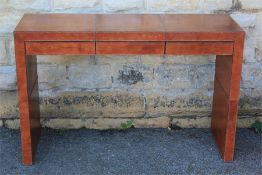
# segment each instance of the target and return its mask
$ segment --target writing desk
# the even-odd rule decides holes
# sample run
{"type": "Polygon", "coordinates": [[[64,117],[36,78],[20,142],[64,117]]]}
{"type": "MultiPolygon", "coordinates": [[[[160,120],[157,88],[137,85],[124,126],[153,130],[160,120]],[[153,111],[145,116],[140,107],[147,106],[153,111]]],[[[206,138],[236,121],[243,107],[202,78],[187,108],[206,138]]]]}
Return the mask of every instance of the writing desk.
{"type": "Polygon", "coordinates": [[[239,95],[240,93],[240,83],[242,64],[244,37],[244,32],[230,16],[215,14],[213,15],[201,14],[112,14],[26,14],[17,26],[14,32],[16,63],[18,86],[20,119],[22,151],[22,159],[24,165],[31,165],[33,161],[33,154],[40,136],[40,120],[38,87],[37,64],[37,60],[36,55],[98,55],[102,54],[135,55],[206,55],[210,54],[217,55],[216,59],[212,113],[211,128],[219,150],[225,162],[233,160],[239,95]]]}

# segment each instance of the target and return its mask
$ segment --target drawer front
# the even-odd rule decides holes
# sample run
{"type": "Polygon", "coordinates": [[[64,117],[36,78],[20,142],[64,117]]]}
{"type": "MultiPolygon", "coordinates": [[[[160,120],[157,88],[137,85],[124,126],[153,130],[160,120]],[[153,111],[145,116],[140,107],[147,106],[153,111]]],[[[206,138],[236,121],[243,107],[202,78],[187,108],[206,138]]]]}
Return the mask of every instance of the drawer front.
{"type": "Polygon", "coordinates": [[[181,55],[213,55],[211,54],[218,55],[232,55],[233,53],[233,42],[167,42],[166,45],[166,54],[181,55]]]}
{"type": "Polygon", "coordinates": [[[74,55],[91,54],[95,54],[95,42],[48,42],[40,41],[38,42],[26,42],[26,54],[29,55],[74,55]]]}
{"type": "Polygon", "coordinates": [[[135,54],[158,54],[164,54],[165,46],[165,42],[135,42],[131,41],[129,42],[96,42],[96,54],[126,54],[130,55],[135,54]]]}

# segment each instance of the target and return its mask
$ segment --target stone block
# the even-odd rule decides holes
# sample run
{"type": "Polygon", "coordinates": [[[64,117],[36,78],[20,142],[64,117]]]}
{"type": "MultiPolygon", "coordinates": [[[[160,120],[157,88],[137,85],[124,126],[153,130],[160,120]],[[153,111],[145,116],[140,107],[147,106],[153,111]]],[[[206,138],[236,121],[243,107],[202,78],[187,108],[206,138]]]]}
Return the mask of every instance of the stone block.
{"type": "Polygon", "coordinates": [[[87,0],[89,1],[83,0],[76,0],[72,1],[64,0],[54,0],[53,3],[53,8],[56,9],[74,9],[78,8],[83,9],[87,9],[87,8],[91,10],[92,9],[96,8],[101,4],[101,0],[87,0]]]}
{"type": "Polygon", "coordinates": [[[258,87],[254,89],[241,89],[240,97],[239,102],[239,114],[242,115],[248,115],[253,116],[262,115],[262,85],[259,90],[259,87],[258,87]]]}
{"type": "Polygon", "coordinates": [[[241,4],[243,10],[244,9],[252,9],[250,10],[257,9],[262,9],[262,5],[261,0],[239,0],[241,4]]]}
{"type": "Polygon", "coordinates": [[[163,64],[156,67],[156,68],[154,72],[154,87],[160,88],[162,89],[181,88],[191,88],[194,86],[190,79],[189,69],[190,71],[190,65],[167,65],[163,64]]]}
{"type": "Polygon", "coordinates": [[[41,119],[41,125],[42,127],[46,127],[54,129],[79,129],[84,127],[86,120],[84,119],[70,119],[58,118],[55,118],[51,119],[41,119]]]}
{"type": "Polygon", "coordinates": [[[214,71],[214,64],[209,64],[205,65],[203,64],[199,65],[185,64],[181,64],[167,65],[163,64],[163,65],[158,66],[155,71],[154,82],[154,87],[167,89],[174,88],[185,88],[183,89],[192,88],[202,88],[209,89],[213,88],[214,71]]]}
{"type": "Polygon", "coordinates": [[[258,63],[254,64],[250,63],[248,64],[244,64],[242,70],[242,76],[241,87],[244,88],[257,88],[262,87],[262,73],[261,68],[262,70],[262,64],[260,63],[258,63]]]}
{"type": "Polygon", "coordinates": [[[23,15],[24,14],[20,12],[18,13],[14,13],[11,11],[3,12],[2,13],[0,9],[0,35],[10,35],[14,30],[20,19],[21,19],[23,15]]]}
{"type": "Polygon", "coordinates": [[[211,118],[209,117],[203,117],[205,116],[199,117],[189,116],[187,117],[183,117],[173,118],[172,121],[172,125],[174,125],[178,126],[182,128],[210,128],[211,122],[211,118]]]}
{"type": "MultiPolygon", "coordinates": [[[[121,126],[122,123],[125,123],[131,119],[116,118],[112,119],[113,118],[107,118],[87,119],[69,119],[59,118],[57,119],[43,119],[42,118],[41,123],[43,127],[47,127],[55,129],[78,129],[80,128],[97,129],[101,130],[106,129],[122,129],[121,126]]],[[[159,118],[154,118],[142,119],[144,118],[138,119],[134,119],[134,127],[137,128],[166,128],[168,127],[170,123],[170,119],[167,117],[157,117],[159,118]]]]}
{"type": "Polygon", "coordinates": [[[16,61],[15,60],[15,55],[14,40],[12,35],[11,38],[10,36],[6,42],[8,43],[6,43],[7,45],[7,51],[9,58],[9,64],[11,65],[15,65],[16,61]]]}
{"type": "Polygon", "coordinates": [[[0,91],[0,118],[17,118],[19,117],[18,106],[18,99],[17,92],[13,91],[0,91]]]}
{"type": "Polygon", "coordinates": [[[242,116],[244,117],[239,117],[237,123],[237,127],[240,128],[250,128],[252,124],[256,121],[258,121],[262,122],[262,116],[253,117],[249,116],[242,116]]]}
{"type": "Polygon", "coordinates": [[[4,126],[11,129],[20,129],[20,119],[8,119],[4,121],[4,126]]]}
{"type": "Polygon", "coordinates": [[[137,128],[168,128],[170,124],[170,119],[169,117],[161,116],[163,117],[151,118],[147,118],[135,119],[134,122],[134,127],[137,128]]]}
{"type": "Polygon", "coordinates": [[[163,95],[155,93],[150,95],[150,94],[145,95],[146,99],[146,116],[150,117],[155,116],[170,116],[181,115],[179,114],[185,115],[197,113],[202,113],[207,114],[211,111],[211,107],[212,99],[210,95],[199,92],[196,90],[189,94],[185,95],[181,94],[180,95],[178,90],[178,95],[174,96],[171,96],[163,95]]]}
{"type": "Polygon", "coordinates": [[[20,1],[14,0],[8,0],[5,4],[7,9],[24,10],[28,10],[26,11],[33,10],[43,10],[48,11],[46,10],[51,10],[51,1],[49,0],[24,0],[20,1]]]}
{"type": "Polygon", "coordinates": [[[150,11],[158,12],[175,11],[181,11],[179,12],[188,11],[195,11],[199,9],[199,4],[200,0],[193,0],[195,1],[189,0],[147,0],[147,10],[150,11]]]}
{"type": "Polygon", "coordinates": [[[200,3],[200,7],[201,11],[208,12],[206,11],[211,11],[226,10],[230,10],[233,5],[232,1],[230,0],[201,0],[200,3]]]}
{"type": "Polygon", "coordinates": [[[254,13],[245,13],[238,12],[231,14],[231,16],[241,27],[246,28],[254,28],[256,24],[256,14],[254,13]]]}
{"type": "Polygon", "coordinates": [[[123,1],[109,0],[104,0],[103,3],[104,11],[118,12],[122,12],[139,11],[144,11],[145,6],[144,5],[144,1],[142,0],[127,0],[123,1]]]}
{"type": "Polygon", "coordinates": [[[16,70],[15,66],[0,66],[0,90],[16,90],[17,88],[16,74],[16,70]]]}
{"type": "Polygon", "coordinates": [[[82,64],[78,62],[78,63],[70,65],[68,69],[68,74],[70,86],[75,87],[73,88],[90,89],[96,89],[111,88],[112,84],[111,73],[111,69],[110,65],[103,65],[95,64],[97,65],[89,64],[82,64]]]}
{"type": "Polygon", "coordinates": [[[102,118],[127,118],[140,117],[144,115],[144,98],[138,95],[125,92],[101,92],[97,93],[85,92],[68,92],[66,93],[57,94],[54,96],[46,96],[42,97],[40,109],[41,109],[41,116],[49,118],[102,118]]]}
{"type": "Polygon", "coordinates": [[[6,43],[5,38],[0,37],[0,65],[3,64],[7,64],[8,62],[8,60],[6,48],[6,43]]]}
{"type": "Polygon", "coordinates": [[[43,65],[39,65],[38,68],[38,73],[39,89],[42,90],[48,90],[53,89],[55,90],[62,87],[63,88],[67,88],[68,81],[67,79],[68,75],[67,73],[66,66],[53,64],[47,64],[43,65]]]}

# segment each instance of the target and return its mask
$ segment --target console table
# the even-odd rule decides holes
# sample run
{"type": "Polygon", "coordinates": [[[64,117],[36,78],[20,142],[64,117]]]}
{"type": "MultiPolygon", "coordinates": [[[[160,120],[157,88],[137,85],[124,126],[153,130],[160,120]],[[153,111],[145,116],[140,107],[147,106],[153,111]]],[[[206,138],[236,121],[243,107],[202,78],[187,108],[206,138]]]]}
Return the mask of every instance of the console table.
{"type": "Polygon", "coordinates": [[[210,15],[206,14],[92,14],[26,14],[17,26],[14,32],[16,63],[18,86],[20,119],[22,152],[22,160],[24,165],[31,165],[33,161],[33,157],[40,134],[40,120],[38,87],[37,64],[37,60],[36,55],[95,55],[104,54],[149,55],[153,54],[158,55],[162,55],[166,54],[171,55],[217,55],[216,59],[212,113],[211,129],[224,162],[233,161],[236,128],[242,64],[244,37],[245,33],[239,26],[230,16],[217,14],[210,15]]]}

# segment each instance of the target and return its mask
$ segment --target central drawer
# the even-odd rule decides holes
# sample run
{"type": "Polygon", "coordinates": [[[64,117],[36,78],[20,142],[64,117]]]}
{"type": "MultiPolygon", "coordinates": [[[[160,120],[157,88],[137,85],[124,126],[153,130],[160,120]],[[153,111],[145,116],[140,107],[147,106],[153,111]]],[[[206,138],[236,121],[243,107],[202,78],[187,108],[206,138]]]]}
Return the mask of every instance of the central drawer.
{"type": "Polygon", "coordinates": [[[136,54],[154,54],[159,55],[164,54],[165,48],[165,42],[137,42],[133,41],[125,42],[124,41],[114,42],[100,41],[102,42],[96,42],[96,54],[127,54],[131,55],[136,54]]]}

